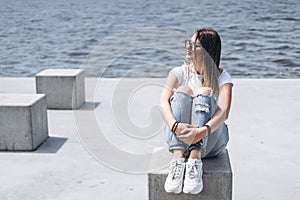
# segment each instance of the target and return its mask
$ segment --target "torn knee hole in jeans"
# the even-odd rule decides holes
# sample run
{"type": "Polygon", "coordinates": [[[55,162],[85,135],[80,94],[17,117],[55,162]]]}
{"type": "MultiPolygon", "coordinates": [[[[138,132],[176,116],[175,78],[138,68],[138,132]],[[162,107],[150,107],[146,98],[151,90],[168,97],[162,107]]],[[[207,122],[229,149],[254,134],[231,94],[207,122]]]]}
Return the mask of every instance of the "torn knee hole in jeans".
{"type": "Polygon", "coordinates": [[[209,105],[205,103],[195,103],[195,112],[199,112],[203,111],[204,112],[209,113],[210,111],[209,105]]]}

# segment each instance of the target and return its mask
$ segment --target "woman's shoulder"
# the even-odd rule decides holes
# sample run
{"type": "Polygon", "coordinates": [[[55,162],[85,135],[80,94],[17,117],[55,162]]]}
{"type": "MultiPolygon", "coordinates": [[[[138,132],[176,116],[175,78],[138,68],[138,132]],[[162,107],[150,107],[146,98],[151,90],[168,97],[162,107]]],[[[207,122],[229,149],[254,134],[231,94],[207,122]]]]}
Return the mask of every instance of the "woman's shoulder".
{"type": "Polygon", "coordinates": [[[230,75],[227,71],[227,70],[221,68],[221,72],[222,71],[219,78],[218,83],[219,81],[219,87],[220,87],[225,84],[227,83],[231,83],[233,86],[233,82],[232,79],[230,75]]]}
{"type": "Polygon", "coordinates": [[[175,67],[169,72],[175,75],[178,81],[178,86],[182,85],[186,76],[187,71],[187,67],[189,67],[185,64],[182,65],[177,67],[175,67]]]}
{"type": "Polygon", "coordinates": [[[184,64],[180,66],[178,66],[173,68],[172,71],[174,70],[175,71],[186,71],[184,70],[188,69],[188,65],[184,64]]]}
{"type": "Polygon", "coordinates": [[[227,70],[222,68],[220,68],[221,72],[220,77],[231,77],[227,70]]]}
{"type": "Polygon", "coordinates": [[[184,75],[186,72],[188,66],[185,64],[183,64],[183,65],[175,67],[170,71],[173,73],[175,73],[176,76],[180,76],[180,77],[184,75]]]}

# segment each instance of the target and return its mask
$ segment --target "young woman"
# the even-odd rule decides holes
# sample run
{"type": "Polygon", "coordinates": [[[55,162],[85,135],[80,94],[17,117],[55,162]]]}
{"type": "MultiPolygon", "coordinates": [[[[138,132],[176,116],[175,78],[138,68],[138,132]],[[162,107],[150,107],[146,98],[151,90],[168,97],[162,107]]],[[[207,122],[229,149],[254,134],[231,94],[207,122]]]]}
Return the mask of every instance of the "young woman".
{"type": "Polygon", "coordinates": [[[161,111],[162,116],[167,126],[168,141],[169,149],[174,155],[174,159],[171,163],[169,173],[165,183],[165,188],[166,192],[175,193],[181,193],[183,184],[183,192],[187,193],[196,194],[202,191],[203,186],[202,177],[202,163],[201,158],[206,158],[216,156],[224,149],[229,139],[228,134],[228,128],[224,122],[228,117],[230,109],[233,83],[230,76],[227,71],[219,67],[221,51],[221,41],[217,31],[210,29],[200,29],[195,32],[190,40],[185,41],[185,45],[187,53],[187,64],[172,69],[168,76],[166,84],[162,91],[160,99],[161,111]]]}

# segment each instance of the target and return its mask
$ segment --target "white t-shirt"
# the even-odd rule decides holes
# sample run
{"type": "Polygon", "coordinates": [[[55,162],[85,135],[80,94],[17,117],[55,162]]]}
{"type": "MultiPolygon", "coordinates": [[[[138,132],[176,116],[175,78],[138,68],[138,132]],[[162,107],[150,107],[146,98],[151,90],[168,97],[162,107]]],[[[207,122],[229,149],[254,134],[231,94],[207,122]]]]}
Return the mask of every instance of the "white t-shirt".
{"type": "MultiPolygon", "coordinates": [[[[178,80],[178,83],[177,88],[181,86],[187,86],[191,88],[193,92],[195,92],[197,88],[198,88],[202,86],[202,75],[197,74],[194,68],[189,69],[188,65],[185,64],[181,66],[173,68],[170,73],[174,73],[176,76],[178,80]],[[188,80],[188,74],[190,78],[188,80]]],[[[223,70],[218,80],[219,86],[220,87],[223,85],[227,83],[229,83],[233,84],[231,77],[227,71],[223,69],[223,70]]]]}

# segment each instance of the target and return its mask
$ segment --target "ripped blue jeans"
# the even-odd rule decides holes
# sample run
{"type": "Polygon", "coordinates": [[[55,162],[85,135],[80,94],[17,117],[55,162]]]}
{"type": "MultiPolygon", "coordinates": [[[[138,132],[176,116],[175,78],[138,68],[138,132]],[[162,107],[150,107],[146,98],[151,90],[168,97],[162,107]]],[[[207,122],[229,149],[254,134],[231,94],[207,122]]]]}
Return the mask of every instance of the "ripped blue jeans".
{"type": "MultiPolygon", "coordinates": [[[[191,124],[201,127],[209,121],[217,110],[217,105],[214,96],[199,94],[195,96],[190,96],[182,92],[174,92],[174,95],[170,99],[170,103],[174,117],[178,122],[191,124]]],[[[198,143],[189,145],[184,143],[178,139],[175,133],[171,131],[169,127],[166,127],[167,136],[168,136],[167,142],[169,146],[169,149],[171,152],[176,149],[185,150],[185,156],[188,157],[191,150],[194,149],[199,149],[201,152],[201,158],[207,158],[217,156],[226,146],[229,140],[228,127],[224,122],[216,131],[212,132],[210,136],[206,137],[202,140],[202,144],[198,143]]]]}

